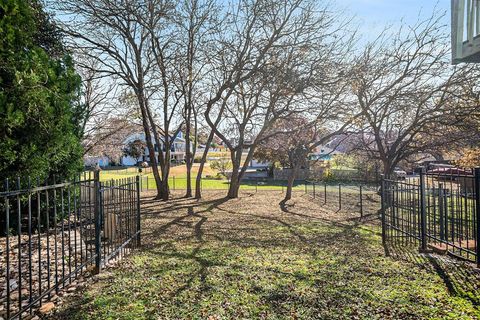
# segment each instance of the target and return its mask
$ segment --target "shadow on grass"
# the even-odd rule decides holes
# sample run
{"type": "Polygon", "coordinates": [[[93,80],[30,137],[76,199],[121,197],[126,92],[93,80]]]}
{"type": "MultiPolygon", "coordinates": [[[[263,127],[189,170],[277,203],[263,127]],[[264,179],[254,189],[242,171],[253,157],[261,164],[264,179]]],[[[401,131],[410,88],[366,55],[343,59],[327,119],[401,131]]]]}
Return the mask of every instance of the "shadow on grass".
{"type": "MultiPolygon", "coordinates": [[[[280,318],[288,318],[293,307],[303,309],[307,318],[320,317],[321,313],[336,312],[354,312],[356,307],[370,313],[370,304],[374,304],[376,314],[382,314],[382,308],[390,308],[389,303],[379,297],[372,298],[368,283],[372,278],[381,279],[380,284],[385,281],[397,291],[395,279],[389,279],[390,274],[397,274],[396,265],[389,259],[384,259],[378,229],[364,226],[373,216],[365,216],[364,220],[348,217],[325,217],[319,208],[305,212],[306,203],[279,201],[278,205],[266,203],[248,195],[242,199],[232,200],[225,198],[198,201],[191,199],[173,200],[160,206],[151,201],[145,201],[143,214],[147,219],[144,223],[148,225],[144,239],[143,253],[149,259],[138,278],[134,275],[129,278],[140,283],[146,278],[161,279],[162,275],[169,274],[164,280],[174,282],[152,284],[154,290],[145,290],[153,295],[153,300],[158,299],[157,292],[162,291],[161,286],[173,285],[173,289],[161,295],[164,303],[180,306],[187,304],[189,309],[199,311],[194,307],[216,295],[217,303],[229,298],[229,293],[255,295],[272,313],[280,318]],[[355,300],[368,299],[368,304],[356,305],[355,300]],[[307,293],[296,289],[307,283],[307,293]],[[253,205],[264,205],[261,210],[254,210],[253,205]],[[295,266],[304,260],[305,268],[295,266]],[[389,273],[381,268],[386,265],[390,268],[389,273]],[[248,202],[245,207],[241,207],[244,201],[248,202]],[[242,282],[238,289],[237,282],[242,282]],[[217,282],[212,281],[216,276],[217,282]]],[[[468,299],[478,306],[474,281],[470,271],[450,269],[441,261],[407,250],[402,246],[395,246],[389,249],[393,259],[405,260],[440,276],[451,293],[468,299]]],[[[77,300],[56,318],[76,319],[70,315],[85,312],[81,304],[93,301],[94,296],[77,300]]],[[[412,317],[400,302],[393,307],[398,314],[393,314],[394,318],[412,317]]],[[[398,280],[407,281],[410,265],[404,264],[398,280]]],[[[343,313],[336,318],[352,318],[355,314],[343,313]]],[[[385,317],[392,317],[391,310],[386,310],[385,317]]],[[[234,307],[242,306],[240,299],[234,307]]],[[[238,313],[238,318],[247,317],[238,313]]],[[[262,318],[261,314],[253,318],[262,318]]]]}
{"type": "Polygon", "coordinates": [[[388,243],[385,249],[389,256],[396,260],[400,260],[412,263],[429,272],[436,273],[442,280],[451,295],[458,296],[468,300],[476,306],[480,306],[480,292],[478,292],[480,281],[480,270],[470,263],[457,260],[446,255],[440,255],[425,253],[419,253],[417,246],[411,244],[409,245],[394,240],[388,243]]]}

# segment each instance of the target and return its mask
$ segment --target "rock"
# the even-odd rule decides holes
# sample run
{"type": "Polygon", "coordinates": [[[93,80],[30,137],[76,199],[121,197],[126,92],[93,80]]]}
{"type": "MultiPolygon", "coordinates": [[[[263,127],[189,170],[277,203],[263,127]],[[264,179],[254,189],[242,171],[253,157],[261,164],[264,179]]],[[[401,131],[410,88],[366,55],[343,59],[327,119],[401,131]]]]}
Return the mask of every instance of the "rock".
{"type": "Polygon", "coordinates": [[[10,279],[9,281],[10,291],[12,291],[18,288],[17,281],[13,279],[10,279]]]}
{"type": "MultiPolygon", "coordinates": [[[[18,300],[19,298],[19,294],[18,290],[16,290],[10,294],[11,301],[12,300],[18,300]]],[[[28,290],[24,289],[21,290],[22,300],[25,300],[29,298],[28,294],[29,296],[28,290]]]]}
{"type": "Polygon", "coordinates": [[[43,315],[48,313],[54,309],[55,305],[53,302],[47,302],[40,307],[39,312],[43,315]]]}

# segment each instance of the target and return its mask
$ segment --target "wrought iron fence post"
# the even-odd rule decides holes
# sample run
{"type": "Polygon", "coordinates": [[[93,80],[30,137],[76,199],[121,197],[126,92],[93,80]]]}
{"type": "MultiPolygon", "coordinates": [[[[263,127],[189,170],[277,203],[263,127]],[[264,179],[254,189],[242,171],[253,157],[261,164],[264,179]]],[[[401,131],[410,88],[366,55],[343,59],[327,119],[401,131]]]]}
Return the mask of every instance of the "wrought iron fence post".
{"type": "Polygon", "coordinates": [[[360,183],[359,191],[360,195],[359,193],[360,201],[360,215],[362,219],[363,217],[363,199],[362,186],[360,183]]]}
{"type": "MultiPolygon", "coordinates": [[[[6,281],[7,279],[6,288],[6,316],[8,320],[10,318],[11,306],[10,295],[11,293],[9,280],[10,278],[10,208],[9,199],[6,195],[4,199],[5,201],[5,219],[6,227],[5,225],[6,241],[6,252],[5,256],[6,264],[6,281]]],[[[9,190],[9,180],[7,177],[4,181],[4,188],[7,193],[9,190]]]]}
{"type": "Polygon", "coordinates": [[[339,183],[339,188],[338,186],[339,190],[338,193],[339,191],[339,210],[341,210],[341,183],[339,183]]]}
{"type": "Polygon", "coordinates": [[[426,224],[426,206],[425,185],[425,168],[422,168],[421,172],[420,173],[420,222],[421,242],[421,246],[420,250],[424,252],[427,250],[426,224]]]}
{"type": "Polygon", "coordinates": [[[328,183],[324,182],[324,202],[326,205],[327,201],[327,184],[328,183]]]}
{"type": "Polygon", "coordinates": [[[480,267],[480,247],[478,244],[480,240],[480,168],[475,168],[475,184],[474,182],[475,190],[475,207],[476,239],[476,261],[477,267],[480,267]]]}
{"type": "Polygon", "coordinates": [[[439,202],[439,226],[440,238],[443,242],[445,239],[445,212],[444,208],[445,200],[445,196],[443,186],[442,182],[441,184],[440,182],[438,190],[439,198],[438,204],[439,202]]]}
{"type": "Polygon", "coordinates": [[[141,244],[141,237],[140,233],[141,229],[140,206],[140,177],[138,176],[136,176],[136,188],[137,186],[136,200],[137,202],[136,207],[137,213],[136,211],[137,221],[137,226],[136,224],[137,230],[137,239],[136,237],[137,242],[137,246],[140,246],[141,244]]]}
{"type": "Polygon", "coordinates": [[[315,185],[316,185],[314,181],[313,183],[313,197],[315,200],[316,194],[316,189],[315,185]]]}
{"type": "Polygon", "coordinates": [[[101,185],[99,179],[100,170],[96,170],[94,173],[94,210],[95,242],[95,266],[94,273],[97,274],[100,272],[101,266],[101,207],[101,185]]]}
{"type": "Polygon", "coordinates": [[[386,213],[385,202],[386,198],[385,197],[385,181],[384,177],[381,177],[381,212],[382,232],[382,242],[385,247],[386,243],[386,213]]]}
{"type": "Polygon", "coordinates": [[[307,182],[309,181],[305,180],[304,183],[305,190],[305,194],[307,194],[307,182]]]}

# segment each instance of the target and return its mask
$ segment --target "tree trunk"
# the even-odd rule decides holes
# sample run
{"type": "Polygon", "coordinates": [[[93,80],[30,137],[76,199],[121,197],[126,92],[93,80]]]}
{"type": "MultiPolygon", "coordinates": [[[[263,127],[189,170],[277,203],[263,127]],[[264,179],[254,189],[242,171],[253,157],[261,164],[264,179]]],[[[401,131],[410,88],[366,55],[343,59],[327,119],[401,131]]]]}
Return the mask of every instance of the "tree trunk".
{"type": "Polygon", "coordinates": [[[186,198],[192,197],[192,188],[191,177],[191,173],[192,165],[188,162],[190,162],[187,158],[186,162],[187,178],[186,194],[185,195],[186,198]]]}
{"type": "Polygon", "coordinates": [[[162,182],[163,180],[161,191],[162,189],[161,198],[162,200],[167,201],[169,200],[170,192],[168,180],[169,179],[170,163],[170,152],[169,150],[170,146],[168,146],[165,157],[165,165],[162,171],[162,182]]]}
{"type": "Polygon", "coordinates": [[[298,170],[296,166],[291,167],[291,171],[288,177],[288,181],[287,185],[286,194],[284,200],[285,201],[287,201],[291,199],[292,197],[292,191],[294,183],[296,177],[297,171],[298,170]]]}
{"type": "Polygon", "coordinates": [[[207,142],[201,160],[198,172],[197,172],[195,188],[195,199],[200,199],[201,197],[201,182],[203,170],[205,165],[209,149],[214,137],[214,132],[212,129],[207,139],[207,142]]]}
{"type": "Polygon", "coordinates": [[[240,165],[236,158],[235,157],[234,162],[232,168],[232,173],[228,192],[227,197],[231,199],[239,197],[238,196],[240,184],[240,178],[239,171],[240,165]]]}
{"type": "Polygon", "coordinates": [[[203,170],[205,163],[207,151],[205,150],[204,154],[201,161],[198,172],[197,173],[195,185],[195,199],[199,199],[202,197],[201,192],[201,182],[203,170]]]}
{"type": "Polygon", "coordinates": [[[238,174],[236,174],[232,173],[232,178],[230,181],[229,188],[227,196],[228,198],[233,199],[238,197],[239,190],[240,184],[238,180],[238,174]]]}
{"type": "Polygon", "coordinates": [[[388,160],[383,160],[383,172],[384,178],[391,178],[392,174],[394,170],[394,165],[388,160]]]}
{"type": "MultiPolygon", "coordinates": [[[[191,116],[187,115],[186,124],[186,131],[185,136],[186,148],[185,153],[186,151],[186,164],[185,162],[186,167],[187,179],[186,192],[185,197],[192,197],[191,173],[192,165],[193,161],[191,152],[190,151],[190,117],[191,116]]],[[[189,112],[188,110],[187,113],[189,112]]]]}
{"type": "Polygon", "coordinates": [[[154,146],[152,140],[151,130],[147,120],[148,117],[146,107],[147,109],[145,98],[143,95],[143,90],[137,90],[136,95],[137,93],[137,99],[139,103],[140,109],[142,116],[142,123],[144,130],[146,141],[147,147],[149,151],[149,156],[152,168],[153,175],[156,183],[157,193],[157,199],[162,196],[162,182],[158,168],[158,163],[155,154],[154,146]]]}

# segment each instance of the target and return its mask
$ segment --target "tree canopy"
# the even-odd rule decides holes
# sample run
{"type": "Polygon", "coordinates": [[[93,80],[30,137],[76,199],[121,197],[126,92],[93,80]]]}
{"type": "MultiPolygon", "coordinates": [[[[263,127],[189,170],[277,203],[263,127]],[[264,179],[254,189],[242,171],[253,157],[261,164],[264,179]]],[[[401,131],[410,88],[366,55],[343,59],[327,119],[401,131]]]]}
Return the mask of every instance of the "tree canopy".
{"type": "Polygon", "coordinates": [[[9,0],[0,2],[0,119],[0,178],[12,178],[18,175],[42,179],[55,175],[59,178],[70,177],[82,167],[81,158],[82,154],[78,126],[78,122],[82,116],[81,107],[78,103],[80,92],[80,78],[74,70],[72,59],[63,48],[60,34],[38,1],[9,0]]]}

